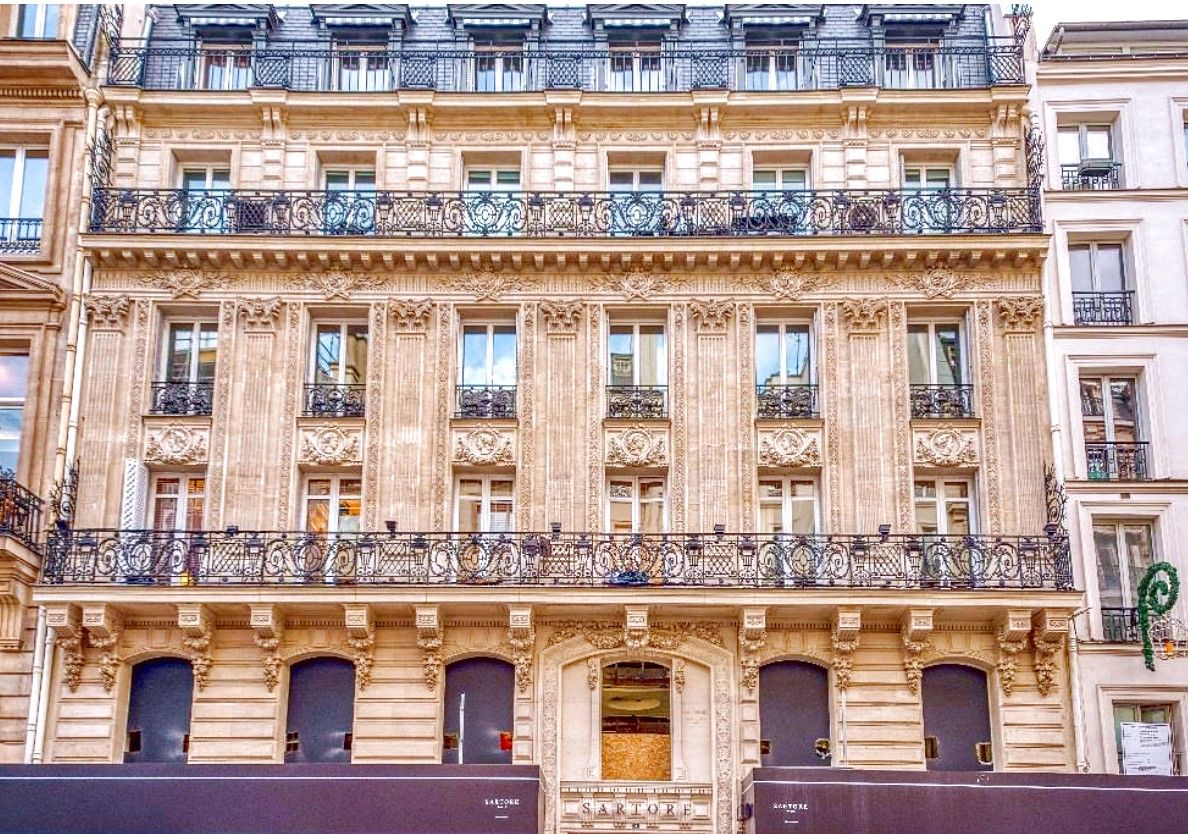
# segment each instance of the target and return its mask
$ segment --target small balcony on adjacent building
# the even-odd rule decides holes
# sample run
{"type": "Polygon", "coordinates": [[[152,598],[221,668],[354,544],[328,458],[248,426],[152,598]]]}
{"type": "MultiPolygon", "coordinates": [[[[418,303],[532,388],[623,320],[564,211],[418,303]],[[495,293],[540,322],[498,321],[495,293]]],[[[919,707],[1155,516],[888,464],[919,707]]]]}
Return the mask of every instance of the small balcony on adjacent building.
{"type": "Polygon", "coordinates": [[[1074,324],[1086,326],[1126,326],[1133,324],[1133,291],[1107,292],[1095,292],[1073,291],[1073,302],[1074,324]]]}
{"type": "Polygon", "coordinates": [[[1136,643],[1141,641],[1141,636],[1138,618],[1138,609],[1134,607],[1104,607],[1101,609],[1104,641],[1115,643],[1136,643]]]}
{"type": "Polygon", "coordinates": [[[303,407],[302,414],[308,417],[333,417],[360,418],[365,415],[366,384],[340,384],[316,383],[304,385],[303,407]]]}
{"type": "Polygon", "coordinates": [[[33,551],[41,552],[40,539],[42,531],[42,514],[43,502],[38,496],[18,482],[10,472],[0,469],[0,537],[11,536],[33,551]]]}
{"type": "Polygon", "coordinates": [[[40,249],[42,233],[43,220],[39,218],[0,218],[0,254],[16,254],[35,253],[40,249]]]}
{"type": "Polygon", "coordinates": [[[150,413],[155,415],[194,416],[209,416],[212,412],[214,382],[178,381],[159,381],[151,383],[151,394],[150,413]]]}
{"type": "Polygon", "coordinates": [[[974,417],[974,386],[963,384],[911,384],[910,389],[910,399],[911,417],[917,419],[964,419],[974,417]]]}
{"type": "Polygon", "coordinates": [[[1110,190],[1122,188],[1122,164],[1112,160],[1103,160],[1084,160],[1079,163],[1061,165],[1061,181],[1063,190],[1110,190]]]}
{"type": "Polygon", "coordinates": [[[809,384],[769,384],[756,386],[757,417],[761,419],[781,419],[816,418],[820,416],[818,398],[818,386],[809,384]]]}
{"type": "Polygon", "coordinates": [[[667,385],[608,385],[606,389],[607,401],[607,417],[619,419],[664,419],[668,416],[667,405],[667,385]]]}
{"type": "Polygon", "coordinates": [[[455,418],[515,419],[517,415],[516,395],[518,386],[512,385],[458,385],[456,389],[455,418]]]}
{"type": "Polygon", "coordinates": [[[1149,442],[1087,442],[1085,447],[1087,463],[1088,481],[1136,481],[1149,479],[1149,442]]]}

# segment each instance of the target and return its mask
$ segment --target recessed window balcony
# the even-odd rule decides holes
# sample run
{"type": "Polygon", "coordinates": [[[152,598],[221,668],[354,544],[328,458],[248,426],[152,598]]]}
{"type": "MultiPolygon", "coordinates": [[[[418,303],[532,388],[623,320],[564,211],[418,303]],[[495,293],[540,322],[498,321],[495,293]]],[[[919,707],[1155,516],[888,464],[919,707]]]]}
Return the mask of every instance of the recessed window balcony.
{"type": "Polygon", "coordinates": [[[152,383],[150,413],[157,415],[186,415],[209,416],[212,412],[213,394],[214,386],[213,382],[178,381],[160,381],[152,383]]]}
{"type": "Polygon", "coordinates": [[[303,416],[320,417],[358,418],[364,417],[366,384],[323,384],[307,384],[304,389],[303,416]]]}
{"type": "Polygon", "coordinates": [[[517,415],[516,397],[517,385],[458,385],[456,389],[456,403],[455,418],[514,419],[517,415]]]}
{"type": "Polygon", "coordinates": [[[1079,163],[1062,165],[1061,170],[1063,190],[1111,190],[1121,188],[1121,163],[1110,160],[1084,160],[1079,163]]]}
{"type": "Polygon", "coordinates": [[[43,222],[42,218],[0,218],[0,254],[16,254],[35,253],[40,249],[43,222]]]}
{"type": "Polygon", "coordinates": [[[756,385],[757,417],[764,419],[814,418],[819,417],[818,386],[809,384],[756,385]]]}
{"type": "Polygon", "coordinates": [[[928,419],[960,419],[974,417],[973,393],[975,388],[971,385],[943,384],[939,385],[911,384],[910,389],[911,418],[928,419]]]}
{"type": "Polygon", "coordinates": [[[1148,457],[1149,442],[1086,442],[1086,455],[1089,480],[1114,481],[1136,481],[1149,479],[1148,457]]]}
{"type": "Polygon", "coordinates": [[[1122,643],[1136,643],[1141,641],[1141,637],[1138,619],[1138,609],[1134,607],[1103,607],[1101,611],[1104,636],[1105,642],[1122,643]]]}
{"type": "Polygon", "coordinates": [[[612,418],[645,419],[663,419],[667,417],[667,385],[609,385],[607,389],[607,417],[612,418]]]}
{"type": "Polygon", "coordinates": [[[1124,326],[1133,324],[1133,291],[1105,292],[1089,292],[1073,291],[1074,321],[1076,325],[1124,326]]]}

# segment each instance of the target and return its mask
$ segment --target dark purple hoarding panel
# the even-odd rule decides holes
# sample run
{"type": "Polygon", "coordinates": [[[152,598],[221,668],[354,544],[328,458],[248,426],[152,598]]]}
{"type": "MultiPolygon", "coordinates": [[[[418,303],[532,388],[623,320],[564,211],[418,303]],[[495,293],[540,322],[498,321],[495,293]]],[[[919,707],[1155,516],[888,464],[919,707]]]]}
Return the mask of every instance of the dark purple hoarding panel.
{"type": "Polygon", "coordinates": [[[70,765],[0,766],[0,834],[539,834],[539,769],[534,766],[406,766],[323,764],[277,766],[185,765],[142,765],[74,766],[70,765]]]}
{"type": "Polygon", "coordinates": [[[1177,777],[1133,777],[1057,774],[899,772],[808,768],[756,768],[744,785],[742,817],[747,818],[747,834],[1015,834],[1037,831],[1076,834],[1183,834],[1188,831],[1188,779],[1177,777]]]}

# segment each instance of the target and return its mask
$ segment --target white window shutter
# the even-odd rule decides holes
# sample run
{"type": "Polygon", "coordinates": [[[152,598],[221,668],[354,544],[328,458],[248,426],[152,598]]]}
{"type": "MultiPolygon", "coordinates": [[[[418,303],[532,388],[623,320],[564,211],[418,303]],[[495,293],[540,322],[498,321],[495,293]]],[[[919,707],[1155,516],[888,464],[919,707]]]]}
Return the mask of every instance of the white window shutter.
{"type": "Polygon", "coordinates": [[[147,526],[146,513],[146,502],[148,479],[148,470],[139,459],[125,459],[122,499],[120,517],[120,528],[125,530],[132,529],[142,529],[147,526]]]}

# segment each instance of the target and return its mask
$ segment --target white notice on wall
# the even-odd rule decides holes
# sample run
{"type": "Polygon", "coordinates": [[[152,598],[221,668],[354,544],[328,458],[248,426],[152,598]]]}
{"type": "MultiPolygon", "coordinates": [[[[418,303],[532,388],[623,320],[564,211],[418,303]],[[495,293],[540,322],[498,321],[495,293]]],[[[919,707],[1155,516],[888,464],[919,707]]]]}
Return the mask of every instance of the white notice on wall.
{"type": "Polygon", "coordinates": [[[1122,722],[1121,727],[1122,753],[1122,772],[1126,775],[1139,775],[1168,776],[1172,775],[1172,749],[1171,726],[1165,723],[1142,723],[1122,722]]]}

